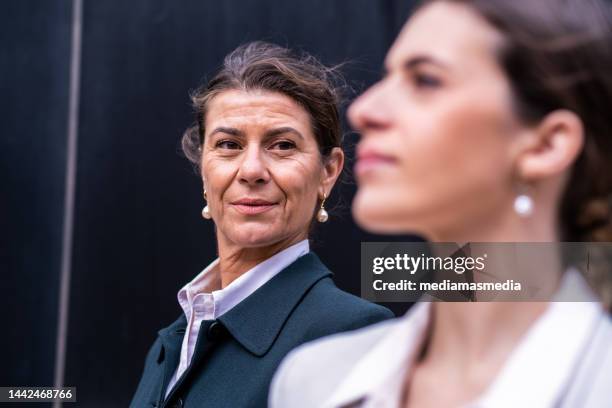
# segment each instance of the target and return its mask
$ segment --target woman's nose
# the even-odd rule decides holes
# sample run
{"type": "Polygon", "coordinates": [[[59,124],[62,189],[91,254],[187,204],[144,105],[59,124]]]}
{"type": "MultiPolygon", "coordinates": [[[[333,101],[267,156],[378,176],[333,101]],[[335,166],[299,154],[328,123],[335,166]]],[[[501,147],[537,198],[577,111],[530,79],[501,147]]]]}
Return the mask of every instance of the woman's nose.
{"type": "Polygon", "coordinates": [[[237,175],[239,182],[250,185],[261,184],[267,183],[270,179],[270,174],[264,159],[262,156],[259,146],[248,146],[246,151],[243,156],[237,175]]]}
{"type": "Polygon", "coordinates": [[[386,128],[390,122],[390,113],[389,98],[385,95],[387,87],[381,81],[370,88],[350,105],[347,115],[350,123],[353,128],[360,132],[365,132],[375,130],[380,130],[386,128]]]}

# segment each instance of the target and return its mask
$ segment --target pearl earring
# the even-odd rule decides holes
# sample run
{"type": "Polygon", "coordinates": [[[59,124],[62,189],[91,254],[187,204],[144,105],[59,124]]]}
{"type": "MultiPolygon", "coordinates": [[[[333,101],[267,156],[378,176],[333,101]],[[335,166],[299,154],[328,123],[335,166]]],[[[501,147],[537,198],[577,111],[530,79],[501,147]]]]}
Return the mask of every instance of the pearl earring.
{"type": "Polygon", "coordinates": [[[320,208],[317,213],[317,220],[322,223],[324,223],[328,220],[329,216],[327,212],[324,207],[324,204],[326,199],[326,195],[324,193],[324,197],[321,203],[320,208]]]}
{"type": "MultiPolygon", "coordinates": [[[[210,219],[212,218],[208,204],[206,204],[203,209],[201,213],[203,218],[206,219],[210,219]]],[[[207,199],[206,194],[206,189],[204,189],[204,199],[207,199]]]]}
{"type": "Polygon", "coordinates": [[[533,213],[533,209],[534,205],[533,200],[529,195],[525,194],[520,194],[515,198],[514,205],[514,209],[517,214],[522,217],[527,218],[533,213]]]}

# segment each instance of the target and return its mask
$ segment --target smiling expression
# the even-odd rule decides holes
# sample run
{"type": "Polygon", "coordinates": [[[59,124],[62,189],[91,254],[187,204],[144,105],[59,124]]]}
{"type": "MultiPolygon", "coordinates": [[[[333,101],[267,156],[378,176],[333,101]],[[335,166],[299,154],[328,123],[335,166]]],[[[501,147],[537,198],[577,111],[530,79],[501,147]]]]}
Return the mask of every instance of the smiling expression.
{"type": "Polygon", "coordinates": [[[205,136],[202,152],[201,171],[206,190],[208,204],[217,228],[218,238],[243,247],[256,247],[275,244],[284,241],[294,242],[306,238],[316,205],[323,191],[324,168],[308,114],[305,109],[284,94],[262,91],[227,90],[214,97],[208,105],[205,121],[205,136]]]}

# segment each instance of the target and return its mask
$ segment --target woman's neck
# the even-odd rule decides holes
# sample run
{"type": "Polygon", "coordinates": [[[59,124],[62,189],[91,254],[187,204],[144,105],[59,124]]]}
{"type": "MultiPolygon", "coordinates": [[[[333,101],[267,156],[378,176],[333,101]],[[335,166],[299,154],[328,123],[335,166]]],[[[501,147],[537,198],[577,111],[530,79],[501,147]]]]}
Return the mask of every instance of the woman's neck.
{"type": "Polygon", "coordinates": [[[245,246],[232,242],[218,231],[217,233],[219,264],[219,268],[221,288],[224,288],[236,279],[260,263],[289,247],[307,238],[306,234],[300,234],[286,238],[268,245],[256,246],[245,246]]]}
{"type": "MultiPolygon", "coordinates": [[[[429,330],[421,358],[416,364],[415,373],[438,376],[440,383],[457,385],[452,387],[457,400],[465,402],[472,400],[482,393],[490,384],[522,337],[547,308],[549,303],[544,302],[480,302],[464,303],[436,302],[433,306],[429,330]]],[[[512,243],[551,242],[559,241],[555,227],[555,211],[541,210],[529,218],[520,218],[512,211],[461,229],[449,230],[432,236],[432,241],[465,243],[470,242],[493,243],[508,242],[512,243]]],[[[552,250],[543,255],[538,253],[537,260],[518,271],[515,264],[502,260],[489,269],[498,277],[511,279],[521,272],[528,274],[544,274],[556,289],[561,271],[557,252],[552,250]]]]}
{"type": "Polygon", "coordinates": [[[454,368],[458,373],[476,367],[497,369],[528,329],[544,312],[548,306],[548,302],[481,302],[463,303],[437,302],[433,306],[429,343],[427,349],[426,358],[433,362],[438,358],[442,361],[452,362],[454,368]]]}
{"type": "Polygon", "coordinates": [[[551,204],[546,205],[547,200],[536,200],[533,213],[525,218],[517,214],[511,205],[502,211],[493,211],[484,217],[480,213],[477,219],[472,220],[460,219],[453,225],[447,225],[443,228],[425,232],[431,242],[555,242],[559,240],[558,223],[558,209],[551,204]]]}

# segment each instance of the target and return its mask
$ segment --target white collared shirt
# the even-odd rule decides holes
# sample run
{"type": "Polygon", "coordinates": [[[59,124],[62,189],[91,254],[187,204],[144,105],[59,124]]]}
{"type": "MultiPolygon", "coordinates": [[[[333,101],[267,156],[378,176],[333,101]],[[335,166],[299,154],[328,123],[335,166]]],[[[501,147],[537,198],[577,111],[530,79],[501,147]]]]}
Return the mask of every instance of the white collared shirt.
{"type": "MultiPolygon", "coordinates": [[[[574,302],[553,302],[522,338],[488,389],[474,401],[463,407],[475,408],[556,407],[573,375],[576,365],[584,355],[595,328],[602,320],[608,318],[578,271],[570,269],[564,276],[559,293],[579,292],[592,301],[574,302]]],[[[406,376],[413,364],[422,344],[431,315],[432,304],[428,302],[419,302],[388,331],[374,347],[361,358],[323,406],[328,407],[352,406],[356,401],[360,402],[358,406],[363,408],[396,407],[401,406],[402,390],[406,376]]]]}
{"type": "Polygon", "coordinates": [[[216,319],[234,307],[284,269],[300,257],[309,252],[309,241],[305,239],[283,250],[252,268],[233,281],[226,287],[221,289],[221,282],[218,267],[219,261],[218,257],[190,282],[180,289],[177,296],[178,301],[186,316],[187,324],[182,344],[178,367],[170,381],[166,390],[166,398],[183,373],[187,370],[192,358],[200,326],[202,321],[216,319]]]}

